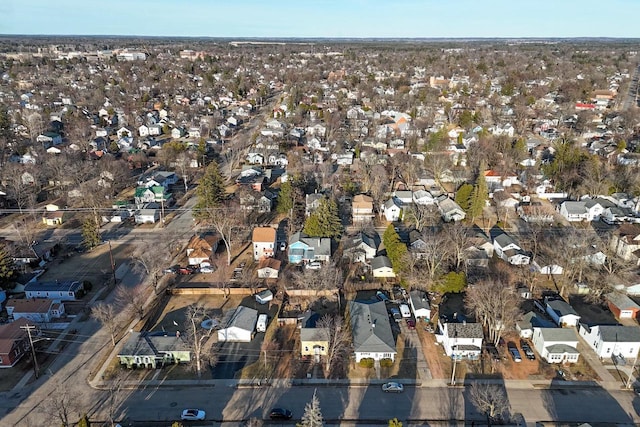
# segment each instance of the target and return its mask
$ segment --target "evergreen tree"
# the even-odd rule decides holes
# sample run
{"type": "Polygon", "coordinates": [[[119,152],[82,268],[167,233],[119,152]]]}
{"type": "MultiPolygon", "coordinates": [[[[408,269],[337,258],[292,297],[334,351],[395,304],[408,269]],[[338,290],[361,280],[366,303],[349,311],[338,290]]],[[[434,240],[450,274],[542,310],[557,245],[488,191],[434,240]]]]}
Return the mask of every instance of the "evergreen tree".
{"type": "Polygon", "coordinates": [[[315,390],[311,401],[306,404],[304,412],[301,418],[301,422],[295,425],[298,427],[321,427],[324,425],[321,411],[318,399],[315,390]]]}
{"type": "Polygon", "coordinates": [[[13,279],[17,276],[15,264],[8,251],[4,245],[0,245],[0,286],[4,289],[8,289],[13,282],[13,279]]]}
{"type": "Polygon", "coordinates": [[[401,241],[399,236],[394,227],[391,223],[384,232],[382,240],[388,257],[392,264],[393,269],[396,273],[400,272],[404,269],[405,257],[408,252],[407,246],[401,241]]]}
{"type": "Polygon", "coordinates": [[[311,237],[324,237],[337,238],[341,236],[343,231],[343,227],[339,216],[336,202],[331,199],[323,199],[320,203],[318,208],[306,220],[304,228],[304,232],[311,237]]]}
{"type": "Polygon", "coordinates": [[[388,427],[401,427],[403,426],[402,422],[397,419],[398,418],[393,418],[388,421],[388,427]]]}
{"type": "Polygon", "coordinates": [[[194,207],[194,217],[199,220],[207,218],[209,214],[208,210],[219,206],[221,202],[225,199],[226,193],[223,176],[220,173],[217,163],[213,162],[207,166],[203,177],[200,180],[198,187],[196,189],[196,193],[198,200],[194,207]]]}
{"type": "Polygon", "coordinates": [[[83,241],[83,245],[88,249],[91,249],[99,245],[101,241],[100,234],[98,226],[92,217],[88,217],[83,220],[81,233],[83,241]]]}
{"type": "Polygon", "coordinates": [[[469,212],[472,222],[477,218],[481,216],[484,208],[486,205],[486,201],[488,197],[488,189],[484,174],[484,167],[481,166],[480,171],[476,180],[475,186],[474,186],[469,205],[469,212]]]}
{"type": "Polygon", "coordinates": [[[470,212],[470,208],[472,195],[475,188],[470,184],[464,183],[466,184],[461,185],[457,191],[455,197],[455,201],[468,215],[470,212]]]}
{"type": "Polygon", "coordinates": [[[84,414],[80,419],[77,424],[77,427],[90,427],[90,423],[87,414],[84,414]]]}
{"type": "Polygon", "coordinates": [[[277,212],[283,214],[289,215],[291,211],[294,207],[294,196],[293,187],[291,182],[292,181],[288,180],[281,185],[277,200],[277,212]]]}

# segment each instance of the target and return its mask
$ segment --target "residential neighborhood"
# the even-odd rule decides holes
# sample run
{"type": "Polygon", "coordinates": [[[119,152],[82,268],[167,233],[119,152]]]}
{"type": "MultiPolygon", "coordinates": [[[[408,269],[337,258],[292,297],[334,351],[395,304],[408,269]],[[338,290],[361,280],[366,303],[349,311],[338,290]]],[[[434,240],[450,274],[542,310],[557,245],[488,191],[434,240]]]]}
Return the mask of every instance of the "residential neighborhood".
{"type": "MultiPolygon", "coordinates": [[[[640,144],[640,108],[627,98],[639,75],[637,49],[623,43],[510,44],[505,42],[444,44],[415,42],[393,50],[366,43],[271,43],[199,42],[197,51],[186,42],[153,41],[149,43],[79,40],[37,41],[37,49],[0,39],[0,303],[0,382],[7,393],[65,369],[83,373],[82,391],[109,394],[111,401],[87,415],[105,424],[174,421],[168,409],[148,415],[123,390],[178,388],[188,394],[198,387],[232,391],[353,385],[378,391],[471,390],[475,383],[530,391],[599,388],[628,406],[640,388],[637,364],[640,348],[640,181],[636,165],[640,144]]],[[[517,424],[515,409],[495,416],[475,409],[455,419],[470,425],[517,424]]],[[[210,413],[208,420],[249,422],[246,412],[210,413]]],[[[90,410],[67,402],[73,413],[90,410]]],[[[48,408],[61,402],[45,395],[48,408]]],[[[48,396],[59,396],[51,382],[48,396]]],[[[591,421],[574,416],[565,422],[591,421]]]]}

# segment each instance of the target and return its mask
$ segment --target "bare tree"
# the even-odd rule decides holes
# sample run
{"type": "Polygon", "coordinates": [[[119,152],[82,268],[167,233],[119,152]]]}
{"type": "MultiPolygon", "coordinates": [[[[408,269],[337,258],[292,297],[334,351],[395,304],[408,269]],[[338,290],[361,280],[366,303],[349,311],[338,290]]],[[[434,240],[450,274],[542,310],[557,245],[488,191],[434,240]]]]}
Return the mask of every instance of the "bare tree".
{"type": "Polygon", "coordinates": [[[114,305],[103,302],[95,304],[91,309],[91,315],[103,325],[108,331],[111,337],[112,344],[115,348],[115,340],[118,329],[117,315],[118,313],[114,305]]]}
{"type": "Polygon", "coordinates": [[[468,388],[469,398],[470,402],[482,413],[487,417],[487,421],[490,426],[493,420],[508,413],[510,409],[510,405],[504,388],[498,385],[481,383],[475,382],[468,388]]]}
{"type": "Polygon", "coordinates": [[[484,281],[468,288],[465,297],[465,303],[466,307],[473,311],[479,321],[487,331],[488,340],[497,345],[503,332],[511,327],[513,320],[517,317],[518,311],[518,298],[512,287],[503,282],[491,281],[484,281]]]}
{"type": "Polygon", "coordinates": [[[80,412],[80,409],[77,405],[79,399],[73,387],[69,387],[69,385],[59,383],[53,391],[49,394],[44,402],[44,407],[47,414],[52,418],[59,422],[62,427],[69,427],[75,424],[69,419],[74,414],[80,412]]]}
{"type": "Polygon", "coordinates": [[[348,360],[351,340],[351,334],[342,317],[338,315],[332,315],[325,315],[317,322],[316,327],[322,330],[324,337],[328,343],[327,354],[325,358],[325,375],[328,377],[340,366],[348,360]]]}
{"type": "Polygon", "coordinates": [[[410,226],[414,226],[417,230],[422,231],[425,227],[436,224],[440,217],[437,207],[434,205],[414,204],[410,205],[403,213],[403,218],[406,224],[410,226]]]}
{"type": "Polygon", "coordinates": [[[557,258],[564,270],[561,290],[560,295],[564,294],[567,284],[580,283],[584,281],[586,277],[590,275],[593,269],[589,253],[595,248],[596,242],[595,235],[591,232],[585,230],[581,230],[571,227],[561,236],[557,236],[549,242],[554,246],[549,249],[557,258]]]}
{"type": "Polygon", "coordinates": [[[452,258],[453,266],[454,270],[459,270],[465,262],[465,251],[471,244],[471,237],[467,227],[458,222],[454,222],[453,224],[447,225],[445,229],[442,232],[446,238],[452,258]]]}
{"type": "Polygon", "coordinates": [[[202,327],[202,322],[209,319],[213,319],[209,314],[203,305],[199,305],[193,304],[188,307],[186,312],[185,327],[185,340],[195,359],[195,368],[199,378],[202,374],[202,366],[206,361],[211,365],[215,365],[216,359],[212,347],[207,347],[207,342],[216,328],[206,328],[202,327]]]}
{"type": "Polygon", "coordinates": [[[146,243],[137,247],[132,256],[132,260],[135,261],[134,268],[139,270],[148,276],[152,278],[154,290],[157,292],[159,276],[167,261],[171,243],[166,244],[164,243],[158,247],[158,244],[154,242],[146,242],[146,243]]]}
{"type": "Polygon", "coordinates": [[[231,265],[232,245],[235,236],[241,227],[242,216],[237,205],[228,203],[223,207],[217,207],[207,208],[206,222],[216,230],[225,244],[227,255],[227,264],[231,265]]]}
{"type": "Polygon", "coordinates": [[[311,289],[320,290],[335,289],[341,287],[343,283],[343,272],[334,262],[330,262],[323,266],[319,275],[317,271],[305,268],[301,272],[297,272],[292,275],[293,282],[301,289],[311,289]]]}
{"type": "Polygon", "coordinates": [[[135,315],[142,319],[144,318],[144,309],[146,301],[147,301],[148,293],[141,284],[131,287],[130,287],[121,284],[116,287],[115,294],[115,299],[116,303],[122,310],[126,310],[131,314],[135,315]]]}
{"type": "Polygon", "coordinates": [[[424,277],[431,281],[440,273],[448,261],[450,248],[443,233],[432,229],[425,229],[422,234],[422,243],[419,248],[412,250],[412,254],[417,258],[416,263],[419,265],[424,277]]]}
{"type": "Polygon", "coordinates": [[[176,168],[179,174],[182,178],[184,187],[185,195],[188,191],[188,183],[190,179],[189,174],[191,163],[193,159],[192,154],[188,151],[184,151],[177,155],[175,162],[176,168]]]}

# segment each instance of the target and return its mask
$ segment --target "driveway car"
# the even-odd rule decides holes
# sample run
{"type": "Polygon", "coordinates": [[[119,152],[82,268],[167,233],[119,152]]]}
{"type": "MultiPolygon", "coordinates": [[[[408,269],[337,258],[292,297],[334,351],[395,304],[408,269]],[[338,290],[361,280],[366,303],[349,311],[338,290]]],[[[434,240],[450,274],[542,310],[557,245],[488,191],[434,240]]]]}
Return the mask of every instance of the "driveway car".
{"type": "Polygon", "coordinates": [[[396,322],[400,322],[402,320],[402,316],[399,310],[400,309],[394,308],[396,307],[391,307],[389,310],[391,314],[396,322]]]}
{"type": "Polygon", "coordinates": [[[213,268],[205,266],[206,267],[200,267],[199,272],[207,274],[212,273],[214,272],[213,268]]]}
{"type": "Polygon", "coordinates": [[[385,392],[390,392],[401,393],[405,390],[402,384],[395,382],[389,382],[382,385],[382,391],[385,392]]]}
{"type": "Polygon", "coordinates": [[[525,355],[528,360],[534,360],[536,359],[535,354],[530,346],[525,340],[520,340],[520,345],[525,355]]]}
{"type": "Polygon", "coordinates": [[[168,274],[174,274],[178,272],[179,266],[170,266],[172,267],[168,267],[163,270],[163,273],[168,274]]]}
{"type": "Polygon", "coordinates": [[[492,360],[496,361],[500,361],[501,360],[500,355],[495,345],[491,344],[486,344],[485,349],[492,359],[492,360]]]}
{"type": "Polygon", "coordinates": [[[514,362],[518,363],[522,361],[522,359],[520,353],[515,344],[516,343],[509,342],[507,346],[510,354],[514,362]]]}
{"type": "Polygon", "coordinates": [[[184,411],[183,409],[181,416],[181,420],[205,420],[205,415],[206,417],[205,411],[197,409],[185,409],[184,411]]]}
{"type": "Polygon", "coordinates": [[[180,267],[177,271],[178,274],[183,275],[189,275],[193,273],[192,269],[185,267],[180,267]]]}
{"type": "Polygon", "coordinates": [[[322,267],[321,266],[320,262],[315,261],[308,264],[306,264],[305,268],[311,270],[318,270],[322,267]]]}
{"type": "Polygon", "coordinates": [[[411,319],[406,319],[406,322],[409,329],[414,330],[416,326],[416,324],[415,320],[411,319]]]}
{"type": "Polygon", "coordinates": [[[292,413],[290,410],[283,408],[273,408],[270,413],[269,415],[270,419],[275,420],[288,420],[292,418],[292,413]]]}

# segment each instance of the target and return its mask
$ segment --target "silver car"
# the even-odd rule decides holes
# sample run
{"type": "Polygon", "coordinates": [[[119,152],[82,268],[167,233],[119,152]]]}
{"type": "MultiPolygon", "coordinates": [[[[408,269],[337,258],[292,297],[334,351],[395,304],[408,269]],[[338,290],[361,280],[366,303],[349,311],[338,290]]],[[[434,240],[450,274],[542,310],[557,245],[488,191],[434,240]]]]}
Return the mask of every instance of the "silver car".
{"type": "Polygon", "coordinates": [[[205,420],[205,415],[206,417],[205,411],[196,409],[185,409],[184,411],[183,409],[181,416],[181,420],[205,420]]]}
{"type": "Polygon", "coordinates": [[[395,382],[389,382],[382,385],[382,391],[385,392],[389,392],[402,393],[404,389],[403,385],[399,383],[395,382]]]}

